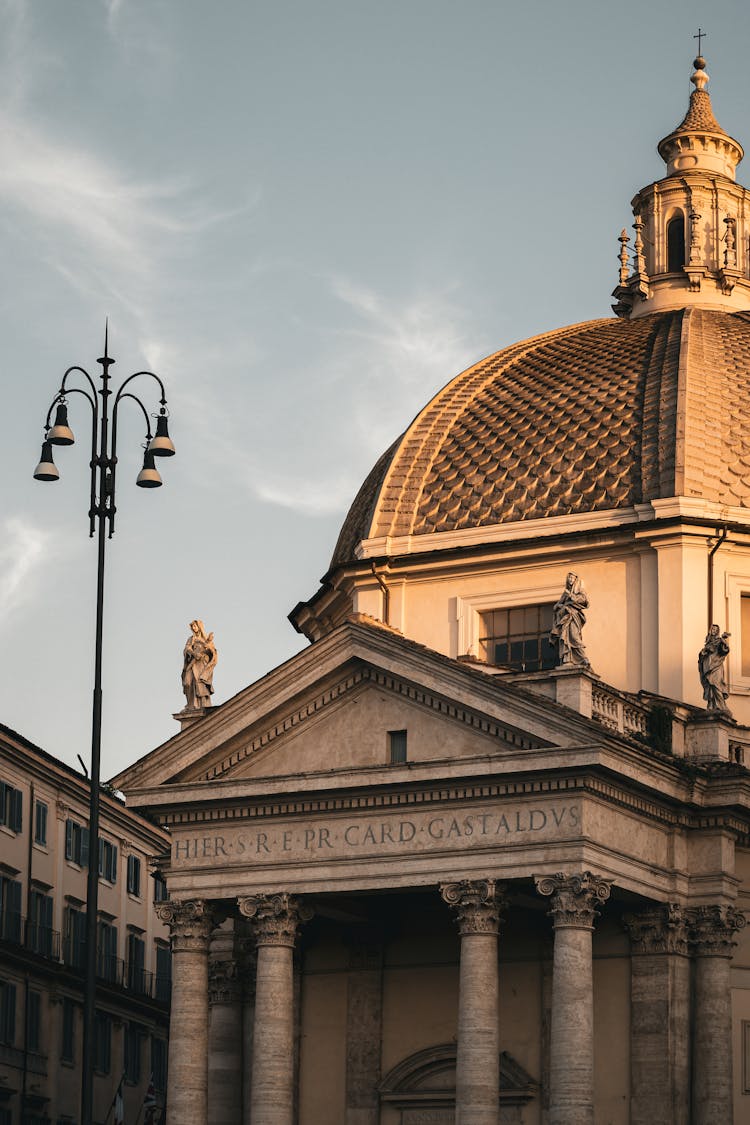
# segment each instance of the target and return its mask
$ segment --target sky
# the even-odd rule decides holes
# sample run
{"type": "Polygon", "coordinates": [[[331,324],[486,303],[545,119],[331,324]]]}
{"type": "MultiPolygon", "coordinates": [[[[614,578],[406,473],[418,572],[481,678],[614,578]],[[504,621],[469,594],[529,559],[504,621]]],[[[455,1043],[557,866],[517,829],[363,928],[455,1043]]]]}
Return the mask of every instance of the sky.
{"type": "MultiPolygon", "coordinates": [[[[750,6],[743,2],[560,0],[265,0],[0,0],[0,384],[3,426],[0,459],[0,721],[73,766],[90,754],[96,576],[96,543],[88,537],[89,408],[79,395],[69,400],[76,445],[55,451],[61,479],[52,485],[33,481],[47,409],[66,367],[78,363],[96,378],[107,318],[114,385],[143,367],[158,373],[166,385],[176,457],[161,462],[162,489],[135,489],[145,433],[137,405],[123,402],[118,434],[117,531],[106,547],[102,777],[109,777],[177,732],[183,646],[196,616],[214,633],[219,656],[213,684],[219,704],[306,645],[287,620],[288,611],[318,589],[349,504],[372,464],[439,387],[472,363],[509,343],[566,324],[610,314],[621,228],[631,223],[630,198],[664,171],[655,146],[685,115],[699,24],[716,116],[726,132],[750,144],[750,6]]],[[[130,385],[154,413],[156,383],[144,377],[130,385]]]]}

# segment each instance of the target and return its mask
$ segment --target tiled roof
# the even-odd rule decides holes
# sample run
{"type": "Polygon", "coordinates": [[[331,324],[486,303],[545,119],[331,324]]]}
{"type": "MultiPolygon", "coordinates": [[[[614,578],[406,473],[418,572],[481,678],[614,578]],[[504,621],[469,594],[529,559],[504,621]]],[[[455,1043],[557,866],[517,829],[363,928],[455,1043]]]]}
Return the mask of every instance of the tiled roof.
{"type": "Polygon", "coordinates": [[[652,499],[681,494],[750,508],[750,314],[695,309],[671,311],[628,320],[616,318],[587,322],[528,340],[492,355],[453,379],[425,408],[369,474],[344,523],[331,566],[350,560],[359,541],[376,536],[417,535],[544,517],[626,507],[652,499]],[[684,435],[677,425],[678,414],[684,417],[684,435]]]}
{"type": "Polygon", "coordinates": [[[691,95],[688,113],[674,132],[679,133],[697,130],[723,133],[724,131],[718,123],[713,113],[710,95],[704,90],[694,90],[691,95]]]}

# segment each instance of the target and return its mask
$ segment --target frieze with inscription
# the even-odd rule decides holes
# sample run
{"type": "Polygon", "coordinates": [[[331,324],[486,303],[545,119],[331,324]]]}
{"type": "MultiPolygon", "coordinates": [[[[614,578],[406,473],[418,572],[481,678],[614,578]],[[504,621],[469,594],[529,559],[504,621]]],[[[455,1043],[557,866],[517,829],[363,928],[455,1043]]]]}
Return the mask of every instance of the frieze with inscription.
{"type": "Polygon", "coordinates": [[[521,803],[505,802],[449,812],[428,811],[384,813],[380,816],[364,815],[360,818],[329,817],[324,820],[281,821],[256,827],[254,823],[213,831],[174,833],[171,856],[171,867],[211,867],[238,864],[263,865],[298,861],[421,853],[478,848],[539,840],[552,841],[574,838],[580,832],[581,812],[578,802],[521,803]]]}

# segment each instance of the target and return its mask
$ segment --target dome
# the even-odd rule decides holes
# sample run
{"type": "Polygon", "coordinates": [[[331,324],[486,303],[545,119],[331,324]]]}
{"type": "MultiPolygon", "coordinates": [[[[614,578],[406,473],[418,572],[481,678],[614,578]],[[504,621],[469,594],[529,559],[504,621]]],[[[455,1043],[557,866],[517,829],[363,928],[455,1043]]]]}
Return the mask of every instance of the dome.
{"type": "Polygon", "coordinates": [[[332,569],[358,558],[362,541],[453,532],[527,520],[626,508],[657,499],[679,495],[736,507],[750,507],[750,312],[689,307],[631,319],[599,319],[549,332],[499,351],[455,377],[428,404],[376,464],[355,499],[343,525],[331,563],[332,569]]]}

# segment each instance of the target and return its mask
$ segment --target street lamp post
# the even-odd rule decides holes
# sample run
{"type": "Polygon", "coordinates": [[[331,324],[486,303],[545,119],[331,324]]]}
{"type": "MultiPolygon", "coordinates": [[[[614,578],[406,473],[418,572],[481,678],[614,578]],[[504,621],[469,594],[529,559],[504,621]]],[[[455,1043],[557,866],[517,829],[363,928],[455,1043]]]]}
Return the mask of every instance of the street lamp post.
{"type": "Polygon", "coordinates": [[[159,487],[162,483],[155,464],[155,457],[171,456],[176,451],[168,433],[165,389],[161,379],[151,371],[138,371],[127,377],[116,391],[111,390],[109,369],[116,362],[108,356],[108,332],[105,328],[104,355],[97,360],[101,367],[98,392],[93,379],[84,368],[76,365],[68,368],[47,413],[41,459],[33,475],[37,480],[52,481],[59,479],[59,472],[53,461],[52,446],[72,445],[75,440],[67,419],[67,397],[73,394],[83,395],[89,402],[92,412],[90,500],[89,516],[91,537],[97,532],[97,578],[94,681],[92,719],[89,819],[89,859],[87,881],[86,940],[81,1099],[81,1125],[93,1125],[93,1079],[95,1056],[95,1033],[99,856],[100,763],[102,706],[102,656],[105,544],[115,530],[115,497],[117,425],[118,406],[125,399],[132,399],[141,408],[146,422],[146,440],[143,466],[136,481],[137,486],[148,488],[159,487]],[[126,387],[139,376],[148,376],[158,383],[161,393],[156,433],[152,434],[150,417],[140,398],[126,387]],[[68,379],[76,372],[89,386],[68,386],[68,379]],[[109,427],[109,397],[114,393],[111,434],[109,427]],[[54,424],[50,425],[53,408],[56,412],[54,424]]]}

